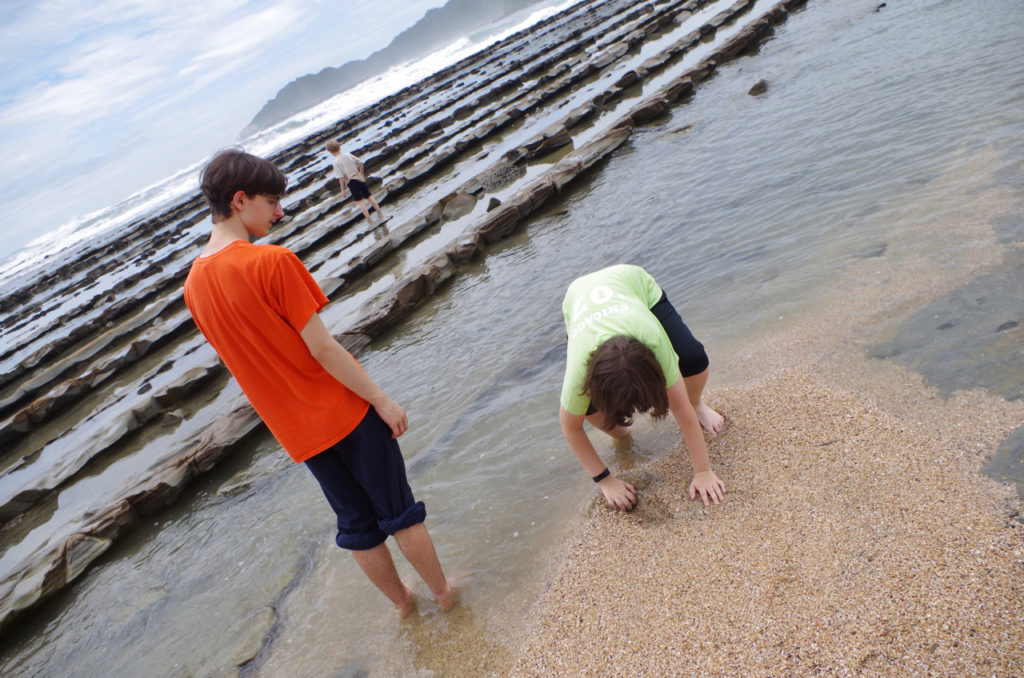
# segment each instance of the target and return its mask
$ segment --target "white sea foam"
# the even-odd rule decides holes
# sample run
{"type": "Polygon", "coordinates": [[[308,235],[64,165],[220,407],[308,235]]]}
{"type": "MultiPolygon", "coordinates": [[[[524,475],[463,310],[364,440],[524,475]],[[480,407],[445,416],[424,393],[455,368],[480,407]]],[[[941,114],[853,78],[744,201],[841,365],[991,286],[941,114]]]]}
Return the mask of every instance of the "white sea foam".
{"type": "MultiPolygon", "coordinates": [[[[532,11],[513,15],[483,31],[479,31],[421,59],[397,66],[265,130],[260,131],[238,142],[248,151],[258,155],[267,156],[295,144],[304,138],[337,123],[338,119],[364,108],[449,66],[547,18],[574,4],[580,0],[561,0],[532,11]]],[[[204,160],[152,185],[113,205],[67,222],[58,228],[35,239],[0,263],[0,278],[15,284],[40,272],[53,260],[63,261],[86,243],[93,246],[117,238],[125,227],[171,206],[197,190],[198,174],[204,160]]]]}

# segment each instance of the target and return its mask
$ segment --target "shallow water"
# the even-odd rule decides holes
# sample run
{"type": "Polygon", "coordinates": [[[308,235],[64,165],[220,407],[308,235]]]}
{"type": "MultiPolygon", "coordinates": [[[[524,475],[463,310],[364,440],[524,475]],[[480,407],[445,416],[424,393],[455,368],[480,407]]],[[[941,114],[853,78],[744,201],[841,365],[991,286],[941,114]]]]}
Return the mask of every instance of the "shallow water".
{"type": "MultiPolygon", "coordinates": [[[[878,276],[920,256],[953,279],[979,264],[962,253],[993,250],[994,229],[979,228],[979,242],[965,242],[955,223],[1020,223],[1024,210],[1024,125],[1020,116],[1024,95],[1024,11],[1016,0],[896,2],[874,13],[877,2],[810,0],[806,10],[792,16],[758,54],[729,64],[662,122],[639,131],[584,181],[460,276],[362,358],[367,371],[410,413],[411,429],[402,440],[415,492],[428,505],[428,524],[446,568],[470,576],[460,613],[445,617],[424,601],[416,620],[400,626],[351,560],[331,545],[331,515],[307,471],[290,463],[266,434],[251,435],[249,449],[197,484],[182,501],[114,547],[96,567],[11,634],[0,662],[4,675],[206,675],[252,656],[271,627],[270,640],[249,671],[256,675],[346,675],[452,671],[452,653],[467,652],[482,670],[502,660],[505,642],[535,591],[534,581],[593,489],[561,438],[556,420],[564,346],[559,300],[574,276],[618,261],[641,264],[654,274],[712,355],[712,390],[744,372],[728,362],[735,349],[826,304],[840,304],[860,261],[878,260],[878,276]],[[752,98],[746,91],[763,77],[768,93],[752,98]],[[385,647],[402,653],[384,660],[385,647]]],[[[616,453],[609,442],[598,447],[613,465],[627,466],[662,454],[678,440],[671,424],[640,424],[632,449],[616,453]]],[[[1004,238],[1007,261],[992,257],[995,270],[1018,259],[1020,233],[1004,238]]]]}

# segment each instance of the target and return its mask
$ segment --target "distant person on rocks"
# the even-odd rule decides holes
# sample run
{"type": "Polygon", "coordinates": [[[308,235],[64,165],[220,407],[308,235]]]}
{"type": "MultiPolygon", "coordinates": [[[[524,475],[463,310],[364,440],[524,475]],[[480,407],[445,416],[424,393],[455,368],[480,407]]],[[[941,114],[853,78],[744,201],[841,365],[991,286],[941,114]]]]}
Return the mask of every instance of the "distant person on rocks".
{"type": "Polygon", "coordinates": [[[631,510],[638,500],[635,487],[616,478],[601,460],[583,427],[585,420],[617,440],[628,435],[634,414],[650,412],[658,419],[670,411],[677,422],[690,456],[694,474],[687,490],[692,501],[699,494],[705,505],[722,501],[725,486],[712,470],[701,427],[714,437],[722,429],[725,418],[702,402],[701,396],[708,377],[709,360],[702,344],[696,340],[653,277],[637,265],[615,265],[578,278],[569,285],[562,307],[568,337],[567,360],[560,401],[560,425],[565,438],[579,461],[600,487],[608,503],[617,509],[631,510]]]}
{"type": "Polygon", "coordinates": [[[348,188],[352,197],[357,203],[367,221],[372,223],[366,201],[368,200],[376,210],[381,224],[385,219],[378,204],[370,192],[366,180],[364,163],[357,157],[341,150],[340,144],[335,140],[329,140],[325,146],[327,151],[334,157],[333,166],[334,175],[339,181],[343,193],[348,188]]]}
{"type": "Polygon", "coordinates": [[[288,180],[271,162],[231,148],[218,153],[202,172],[201,188],[211,208],[213,224],[209,242],[192,266],[184,285],[184,299],[197,325],[236,380],[261,418],[292,459],[305,464],[319,483],[337,518],[337,545],[350,551],[363,571],[405,618],[414,608],[413,593],[400,579],[385,541],[392,534],[402,552],[424,580],[444,611],[452,608],[457,594],[445,577],[425,525],[425,506],[414,500],[397,440],[408,428],[406,412],[380,389],[354,358],[329,332],[318,314],[328,300],[294,252],[280,246],[251,244],[250,236],[263,237],[283,215],[280,199],[288,180]]]}

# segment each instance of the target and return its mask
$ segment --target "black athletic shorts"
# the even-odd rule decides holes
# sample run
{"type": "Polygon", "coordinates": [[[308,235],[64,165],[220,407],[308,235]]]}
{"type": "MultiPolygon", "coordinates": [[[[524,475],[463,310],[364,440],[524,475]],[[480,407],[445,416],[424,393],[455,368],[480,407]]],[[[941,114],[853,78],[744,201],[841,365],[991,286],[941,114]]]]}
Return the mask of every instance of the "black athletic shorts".
{"type": "Polygon", "coordinates": [[[424,503],[416,501],[408,484],[403,456],[390,428],[371,406],[363,420],[351,433],[335,445],[307,460],[305,464],[316,478],[337,518],[336,542],[339,547],[350,550],[365,550],[379,545],[396,532],[424,521],[426,515],[424,503]]]}
{"type": "Polygon", "coordinates": [[[663,326],[674,350],[679,358],[679,366],[682,377],[690,377],[699,374],[708,368],[709,360],[704,347],[693,335],[676,310],[668,300],[664,290],[661,299],[650,310],[663,326]]]}
{"type": "Polygon", "coordinates": [[[353,199],[358,200],[369,198],[371,195],[366,183],[357,179],[350,179],[347,184],[353,199]]]}

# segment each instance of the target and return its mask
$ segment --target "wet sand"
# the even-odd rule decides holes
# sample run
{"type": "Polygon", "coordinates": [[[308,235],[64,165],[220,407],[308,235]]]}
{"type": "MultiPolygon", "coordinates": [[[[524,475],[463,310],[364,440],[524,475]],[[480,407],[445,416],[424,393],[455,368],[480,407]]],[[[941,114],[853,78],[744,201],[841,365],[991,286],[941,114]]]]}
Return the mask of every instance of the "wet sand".
{"type": "Polygon", "coordinates": [[[637,511],[627,515],[601,508],[582,526],[536,610],[513,673],[517,675],[606,675],[623,671],[640,675],[668,675],[684,671],[718,675],[867,674],[1016,675],[1024,664],[1024,526],[1010,519],[1016,493],[978,474],[980,455],[992,450],[1015,421],[1009,411],[973,416],[967,409],[934,403],[916,420],[891,414],[866,397],[829,386],[811,370],[790,370],[760,385],[717,392],[713,401],[730,417],[726,431],[709,445],[714,463],[729,488],[725,503],[708,509],[683,497],[690,474],[684,450],[656,462],[637,511]]]}
{"type": "Polygon", "coordinates": [[[691,476],[688,458],[681,447],[653,463],[637,509],[629,514],[616,513],[600,503],[565,548],[545,592],[531,613],[511,675],[673,675],[698,672],[707,675],[1020,675],[1024,657],[1024,526],[1015,515],[1021,508],[1015,489],[981,475],[980,467],[1021,420],[1024,408],[978,391],[943,399],[916,375],[881,361],[867,361],[856,348],[841,350],[825,337],[791,332],[748,356],[747,365],[764,369],[764,378],[709,393],[709,403],[727,415],[726,429],[708,444],[714,466],[728,488],[725,503],[708,508],[686,499],[684,490],[691,476]]]}

